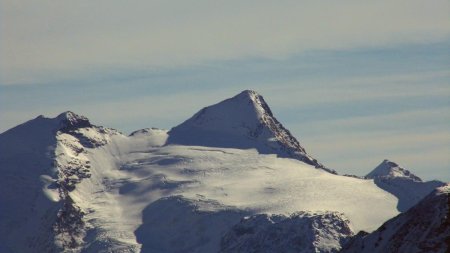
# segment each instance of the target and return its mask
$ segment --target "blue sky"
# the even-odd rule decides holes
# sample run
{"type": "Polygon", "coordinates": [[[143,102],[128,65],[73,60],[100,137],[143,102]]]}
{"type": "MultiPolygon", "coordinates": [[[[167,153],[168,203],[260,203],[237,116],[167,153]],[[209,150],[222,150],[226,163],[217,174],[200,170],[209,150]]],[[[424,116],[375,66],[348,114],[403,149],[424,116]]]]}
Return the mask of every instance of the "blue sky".
{"type": "Polygon", "coordinates": [[[166,2],[158,1],[138,1],[125,5],[121,1],[62,3],[55,4],[50,1],[22,3],[1,1],[0,29],[4,35],[0,39],[0,98],[0,132],[41,114],[53,116],[68,109],[89,117],[94,123],[115,128],[127,133],[145,127],[169,128],[183,121],[201,108],[232,96],[245,89],[254,89],[264,96],[277,117],[300,141],[307,151],[323,163],[341,173],[366,174],[386,157],[410,169],[425,179],[450,180],[450,14],[448,1],[379,1],[375,2],[343,1],[338,4],[332,1],[258,2],[232,2],[216,4],[199,1],[166,2]]]}

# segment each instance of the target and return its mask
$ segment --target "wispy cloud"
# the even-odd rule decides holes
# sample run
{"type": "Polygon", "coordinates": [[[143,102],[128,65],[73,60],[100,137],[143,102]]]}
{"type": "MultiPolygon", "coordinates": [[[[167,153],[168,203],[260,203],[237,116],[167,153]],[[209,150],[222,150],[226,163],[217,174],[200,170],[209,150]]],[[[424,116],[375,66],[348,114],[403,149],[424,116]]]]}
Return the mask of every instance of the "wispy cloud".
{"type": "Polygon", "coordinates": [[[449,36],[450,28],[448,17],[449,2],[444,0],[424,2],[419,0],[390,0],[363,2],[350,0],[342,1],[252,1],[248,2],[236,1],[215,2],[205,1],[135,1],[131,3],[120,1],[78,1],[74,2],[34,1],[16,1],[9,0],[1,2],[0,15],[0,28],[2,32],[0,50],[2,56],[0,62],[1,84],[35,83],[39,80],[58,79],[89,73],[93,69],[114,67],[149,68],[198,64],[202,62],[253,57],[281,58],[307,50],[318,49],[338,49],[382,46],[405,43],[425,43],[439,41],[449,36]]]}
{"type": "Polygon", "coordinates": [[[316,105],[320,103],[333,104],[352,101],[352,103],[373,101],[403,99],[422,97],[437,97],[441,96],[450,97],[450,86],[447,84],[450,79],[450,71],[442,70],[437,71],[427,71],[411,73],[387,74],[368,75],[361,77],[343,77],[335,79],[332,77],[324,78],[317,80],[303,80],[300,82],[296,79],[281,83],[279,82],[272,82],[261,84],[262,90],[271,95],[269,99],[274,103],[285,109],[290,108],[300,108],[311,105],[316,105]],[[302,99],[286,99],[284,94],[288,94],[292,97],[297,97],[302,99]],[[307,96],[303,95],[307,92],[307,96]]]}

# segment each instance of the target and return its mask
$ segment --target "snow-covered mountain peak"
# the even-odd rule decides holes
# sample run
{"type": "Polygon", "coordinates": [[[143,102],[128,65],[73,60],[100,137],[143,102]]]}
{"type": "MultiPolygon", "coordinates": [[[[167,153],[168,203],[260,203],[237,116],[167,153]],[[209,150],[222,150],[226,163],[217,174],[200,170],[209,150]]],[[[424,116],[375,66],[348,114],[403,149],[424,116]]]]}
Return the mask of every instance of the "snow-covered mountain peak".
{"type": "Polygon", "coordinates": [[[305,150],[294,136],[276,119],[263,97],[256,92],[251,90],[245,90],[237,95],[216,104],[203,108],[192,117],[181,124],[171,129],[169,133],[168,144],[175,144],[248,149],[256,149],[259,153],[266,154],[276,154],[281,157],[287,157],[297,159],[314,166],[318,168],[322,168],[330,172],[335,173],[333,170],[327,169],[315,159],[308,155],[305,150]]]}
{"type": "MultiPolygon", "coordinates": [[[[255,114],[251,116],[256,116],[261,117],[265,115],[269,115],[273,117],[273,115],[269,107],[265,101],[264,100],[262,96],[255,91],[251,90],[245,90],[243,91],[237,95],[229,99],[229,103],[234,103],[238,105],[243,107],[247,105],[253,107],[255,114]]],[[[249,116],[251,115],[246,115],[249,116]]]]}
{"type": "Polygon", "coordinates": [[[235,98],[239,97],[246,98],[253,100],[254,100],[258,97],[260,97],[262,96],[255,91],[253,90],[245,90],[243,91],[237,95],[236,94],[235,98]]]}
{"type": "Polygon", "coordinates": [[[71,128],[71,129],[76,128],[90,127],[92,126],[87,117],[80,115],[77,114],[70,111],[67,111],[60,114],[56,117],[56,119],[59,123],[59,125],[62,129],[71,128]]]}
{"type": "Polygon", "coordinates": [[[385,159],[381,164],[376,167],[373,171],[366,175],[366,178],[373,179],[376,185],[396,196],[399,200],[397,208],[403,212],[409,209],[417,203],[436,188],[445,185],[445,183],[437,180],[427,181],[426,182],[408,170],[400,166],[396,163],[385,159]]]}
{"type": "Polygon", "coordinates": [[[213,130],[228,133],[232,135],[250,134],[251,136],[256,137],[263,133],[250,132],[255,130],[263,122],[264,118],[268,116],[273,117],[272,113],[266,102],[264,100],[256,91],[246,90],[237,95],[214,105],[203,108],[191,118],[184,122],[182,125],[190,125],[207,130],[213,130]]]}
{"type": "Polygon", "coordinates": [[[44,132],[53,135],[57,132],[61,130],[72,130],[80,128],[91,127],[93,126],[86,117],[79,115],[69,111],[66,111],[53,118],[47,117],[43,115],[39,115],[39,116],[15,127],[8,130],[4,133],[8,133],[11,135],[21,136],[26,135],[30,135],[30,137],[35,138],[42,136],[44,132]]]}
{"type": "Polygon", "coordinates": [[[410,179],[414,181],[422,182],[422,179],[415,175],[413,173],[406,169],[400,166],[396,163],[386,159],[372,171],[368,174],[367,173],[366,177],[372,179],[378,177],[400,178],[406,178],[410,179]]]}

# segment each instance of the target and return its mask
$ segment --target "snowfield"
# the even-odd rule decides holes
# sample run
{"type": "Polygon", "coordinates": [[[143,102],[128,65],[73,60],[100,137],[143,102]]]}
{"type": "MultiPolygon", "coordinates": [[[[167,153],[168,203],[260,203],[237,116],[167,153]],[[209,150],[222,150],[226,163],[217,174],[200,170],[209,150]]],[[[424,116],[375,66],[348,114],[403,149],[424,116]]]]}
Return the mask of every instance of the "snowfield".
{"type": "Polygon", "coordinates": [[[162,197],[181,196],[197,203],[214,201],[217,205],[198,205],[200,211],[226,210],[231,207],[240,211],[246,215],[261,214],[276,214],[289,215],[298,211],[334,211],[342,213],[350,220],[350,227],[355,233],[360,230],[371,231],[377,228],[385,221],[399,213],[396,209],[397,199],[393,196],[377,187],[373,181],[335,175],[318,169],[294,159],[278,158],[274,155],[260,155],[253,149],[245,150],[226,148],[216,148],[174,145],[159,146],[168,134],[161,130],[147,130],[147,132],[128,137],[120,135],[112,137],[109,144],[96,149],[88,150],[87,156],[91,163],[92,177],[82,181],[70,195],[82,209],[87,210],[86,220],[91,221],[96,229],[103,231],[101,237],[95,240],[118,240],[117,244],[135,245],[129,248],[138,248],[133,232],[145,225],[142,216],[143,210],[162,197]]]}

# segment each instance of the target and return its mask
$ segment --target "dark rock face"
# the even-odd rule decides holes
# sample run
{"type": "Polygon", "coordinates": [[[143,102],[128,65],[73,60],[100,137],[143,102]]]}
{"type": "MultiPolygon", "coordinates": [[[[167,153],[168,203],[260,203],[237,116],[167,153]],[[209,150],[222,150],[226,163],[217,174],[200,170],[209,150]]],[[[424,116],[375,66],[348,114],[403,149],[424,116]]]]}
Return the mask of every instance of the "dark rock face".
{"type": "Polygon", "coordinates": [[[75,137],[84,147],[89,148],[94,148],[102,146],[106,144],[107,140],[100,135],[110,134],[112,135],[119,134],[119,132],[113,129],[105,128],[101,126],[96,126],[91,124],[88,118],[81,115],[78,115],[72,112],[68,111],[57,116],[56,118],[59,122],[59,132],[69,134],[75,137]],[[86,134],[86,132],[92,132],[92,135],[86,134]],[[82,129],[86,130],[84,132],[80,131],[82,129]]]}
{"type": "Polygon", "coordinates": [[[55,241],[58,241],[57,246],[59,251],[66,251],[72,249],[76,249],[80,247],[83,243],[82,239],[85,235],[85,224],[83,220],[84,213],[73,201],[67,193],[62,190],[61,194],[64,198],[62,205],[57,214],[57,218],[55,224],[54,222],[53,228],[55,235],[55,241]]]}

